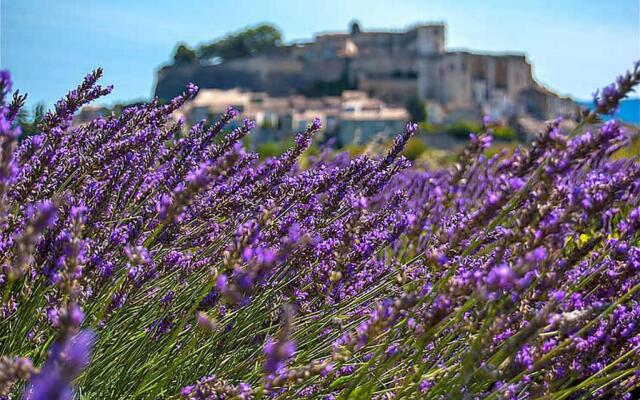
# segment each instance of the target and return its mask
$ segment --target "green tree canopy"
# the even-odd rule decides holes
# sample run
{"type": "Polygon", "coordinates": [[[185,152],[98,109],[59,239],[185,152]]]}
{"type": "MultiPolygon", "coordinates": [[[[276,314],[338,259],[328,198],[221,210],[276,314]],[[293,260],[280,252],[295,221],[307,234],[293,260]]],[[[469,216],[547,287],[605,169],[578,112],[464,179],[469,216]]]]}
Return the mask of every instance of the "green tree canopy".
{"type": "Polygon", "coordinates": [[[425,103],[418,98],[418,97],[414,95],[407,99],[405,106],[407,111],[410,115],[412,121],[417,122],[423,122],[426,120],[427,116],[425,108],[425,103]]]}
{"type": "Polygon", "coordinates": [[[276,47],[282,43],[282,37],[281,33],[275,26],[268,24],[261,24],[256,26],[247,28],[239,32],[227,35],[223,38],[201,46],[198,50],[198,54],[199,58],[204,59],[218,58],[225,60],[250,56],[276,47]]]}
{"type": "Polygon", "coordinates": [[[176,49],[173,58],[175,64],[184,63],[193,63],[196,59],[196,52],[185,44],[181,42],[176,49]]]}

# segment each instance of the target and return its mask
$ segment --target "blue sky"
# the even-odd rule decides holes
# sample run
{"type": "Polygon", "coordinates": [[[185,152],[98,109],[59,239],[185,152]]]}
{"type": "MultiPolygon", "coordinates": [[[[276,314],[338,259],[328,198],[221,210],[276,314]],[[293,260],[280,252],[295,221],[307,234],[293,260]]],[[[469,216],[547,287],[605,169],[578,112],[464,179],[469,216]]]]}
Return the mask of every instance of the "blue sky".
{"type": "Polygon", "coordinates": [[[362,28],[402,28],[417,22],[442,21],[447,22],[447,47],[525,52],[534,66],[534,74],[539,81],[561,93],[587,99],[595,88],[605,85],[640,58],[640,0],[558,0],[554,1],[464,0],[323,0],[307,1],[279,0],[192,0],[188,1],[148,0],[0,0],[0,66],[12,71],[17,87],[29,93],[31,106],[39,101],[51,103],[77,84],[86,73],[99,65],[105,69],[104,83],[115,84],[115,90],[103,103],[147,98],[153,93],[155,69],[169,60],[177,41],[183,41],[193,45],[216,38],[250,24],[269,22],[276,24],[283,32],[286,40],[306,39],[321,31],[346,30],[351,19],[360,20],[362,28]]]}

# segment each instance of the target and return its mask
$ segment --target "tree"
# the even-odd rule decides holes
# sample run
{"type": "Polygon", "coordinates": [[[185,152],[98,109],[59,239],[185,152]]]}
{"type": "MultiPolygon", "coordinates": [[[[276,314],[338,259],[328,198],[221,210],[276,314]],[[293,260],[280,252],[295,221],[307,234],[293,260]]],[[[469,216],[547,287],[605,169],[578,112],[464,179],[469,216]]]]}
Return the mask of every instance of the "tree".
{"type": "Polygon", "coordinates": [[[418,97],[414,95],[407,99],[405,106],[406,110],[410,115],[412,121],[417,122],[422,122],[426,121],[427,115],[425,108],[425,103],[418,98],[418,97]]]}
{"type": "Polygon", "coordinates": [[[237,33],[230,34],[223,38],[201,46],[198,50],[198,54],[199,58],[204,59],[220,58],[222,61],[238,58],[250,56],[272,49],[282,44],[282,37],[281,33],[275,26],[268,24],[262,24],[257,26],[248,28],[237,33]]]}
{"type": "Polygon", "coordinates": [[[32,114],[25,110],[21,110],[17,117],[17,121],[21,128],[21,132],[20,141],[30,136],[37,135],[40,131],[38,125],[44,117],[46,110],[45,104],[41,102],[36,104],[34,108],[32,114]]]}
{"type": "Polygon", "coordinates": [[[192,63],[196,61],[196,52],[185,44],[181,43],[177,47],[173,57],[175,64],[183,64],[192,63]]]}

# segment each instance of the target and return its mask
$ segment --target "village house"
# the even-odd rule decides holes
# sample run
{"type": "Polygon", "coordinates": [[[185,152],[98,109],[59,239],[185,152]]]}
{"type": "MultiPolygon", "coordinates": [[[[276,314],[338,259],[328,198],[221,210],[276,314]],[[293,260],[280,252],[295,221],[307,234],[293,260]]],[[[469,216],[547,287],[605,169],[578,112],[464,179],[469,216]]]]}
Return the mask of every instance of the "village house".
{"type": "Polygon", "coordinates": [[[305,129],[315,117],[321,118],[322,126],[317,139],[321,141],[333,136],[340,144],[355,143],[366,143],[377,135],[391,137],[401,131],[410,116],[403,107],[389,107],[382,100],[369,97],[364,91],[344,91],[341,96],[328,96],[313,98],[297,95],[279,97],[271,96],[264,92],[252,92],[235,88],[227,90],[215,89],[201,89],[195,99],[184,107],[179,116],[184,116],[190,124],[205,120],[211,120],[222,114],[229,104],[239,110],[242,118],[246,117],[255,120],[257,127],[250,137],[253,144],[281,140],[305,129]]]}

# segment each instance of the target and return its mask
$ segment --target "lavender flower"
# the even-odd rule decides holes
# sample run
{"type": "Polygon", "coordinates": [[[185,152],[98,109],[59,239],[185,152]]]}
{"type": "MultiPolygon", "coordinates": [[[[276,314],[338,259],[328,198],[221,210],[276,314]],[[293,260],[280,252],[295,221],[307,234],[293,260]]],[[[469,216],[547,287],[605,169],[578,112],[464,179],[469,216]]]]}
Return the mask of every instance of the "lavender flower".
{"type": "Polygon", "coordinates": [[[638,392],[637,351],[640,345],[640,244],[640,163],[619,153],[635,139],[615,120],[594,126],[598,113],[609,112],[638,82],[636,68],[604,91],[577,131],[565,132],[559,120],[552,121],[534,141],[510,153],[488,154],[494,124],[488,119],[450,165],[410,164],[400,153],[418,127],[409,122],[387,152],[352,158],[348,153],[329,150],[302,158],[322,124],[316,118],[283,154],[263,160],[242,143],[256,124],[250,120],[232,122],[240,113],[229,107],[214,124],[204,121],[190,126],[174,114],[198,93],[194,84],[165,105],[156,99],[82,124],[73,124],[73,115],[82,105],[110,91],[97,85],[98,69],[44,117],[39,134],[17,142],[16,115],[25,98],[15,93],[11,101],[9,75],[0,72],[0,347],[0,395],[19,398],[71,398],[75,395],[89,398],[170,397],[180,395],[188,399],[239,398],[361,397],[436,398],[534,398],[538,397],[625,398],[638,392]]]}
{"type": "Polygon", "coordinates": [[[84,331],[69,339],[69,340],[54,347],[48,360],[39,373],[33,377],[27,390],[25,395],[25,399],[33,400],[42,399],[52,400],[63,399],[73,399],[73,394],[71,383],[86,366],[90,360],[90,353],[96,336],[90,331],[84,331]]]}

